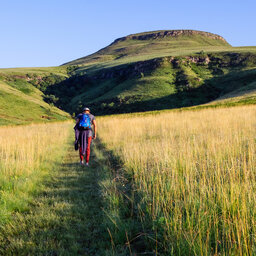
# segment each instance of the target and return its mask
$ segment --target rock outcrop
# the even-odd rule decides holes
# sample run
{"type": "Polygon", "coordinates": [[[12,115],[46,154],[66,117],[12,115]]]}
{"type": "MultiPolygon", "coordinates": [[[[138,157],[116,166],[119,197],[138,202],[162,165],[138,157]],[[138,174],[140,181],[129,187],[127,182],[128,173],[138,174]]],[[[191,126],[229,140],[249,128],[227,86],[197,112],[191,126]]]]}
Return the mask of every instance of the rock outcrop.
{"type": "Polygon", "coordinates": [[[131,39],[134,40],[146,40],[162,38],[170,37],[189,36],[198,35],[203,36],[216,40],[220,40],[226,43],[228,42],[222,37],[216,34],[211,33],[207,32],[192,30],[166,30],[164,31],[155,31],[143,33],[129,35],[121,38],[116,39],[112,44],[131,39]]]}

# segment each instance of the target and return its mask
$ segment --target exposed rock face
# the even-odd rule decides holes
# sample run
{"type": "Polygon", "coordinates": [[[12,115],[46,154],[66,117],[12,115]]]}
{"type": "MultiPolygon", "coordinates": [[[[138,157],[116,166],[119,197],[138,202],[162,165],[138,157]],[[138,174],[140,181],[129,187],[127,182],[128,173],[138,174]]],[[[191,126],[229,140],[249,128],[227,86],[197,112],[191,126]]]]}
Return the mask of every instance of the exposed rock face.
{"type": "Polygon", "coordinates": [[[205,65],[209,64],[210,60],[211,59],[207,56],[203,57],[188,56],[184,58],[187,59],[189,62],[199,64],[207,64],[205,65]]]}
{"type": "Polygon", "coordinates": [[[129,35],[125,37],[119,38],[114,41],[113,44],[121,41],[130,40],[128,39],[137,40],[145,40],[161,38],[170,37],[189,36],[195,35],[199,35],[207,37],[212,39],[219,40],[220,40],[227,43],[225,39],[219,35],[207,32],[192,30],[165,30],[167,31],[146,32],[148,33],[139,34],[135,34],[129,35]]]}

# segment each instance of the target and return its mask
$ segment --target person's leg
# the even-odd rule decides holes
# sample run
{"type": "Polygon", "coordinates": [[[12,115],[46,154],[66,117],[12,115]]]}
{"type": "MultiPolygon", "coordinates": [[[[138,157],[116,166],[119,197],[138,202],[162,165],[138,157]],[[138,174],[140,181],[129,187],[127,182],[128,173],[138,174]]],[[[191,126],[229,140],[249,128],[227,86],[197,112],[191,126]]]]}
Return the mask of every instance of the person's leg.
{"type": "Polygon", "coordinates": [[[84,157],[86,153],[87,143],[87,136],[86,131],[82,131],[81,136],[81,152],[84,157]]]}
{"type": "Polygon", "coordinates": [[[79,142],[80,146],[79,151],[81,163],[84,159],[84,158],[86,151],[86,143],[87,145],[86,138],[86,132],[84,131],[80,131],[80,137],[79,142]]]}
{"type": "Polygon", "coordinates": [[[75,150],[78,150],[79,148],[79,131],[76,127],[75,132],[75,143],[74,144],[75,150]]]}
{"type": "Polygon", "coordinates": [[[80,145],[79,150],[80,161],[83,162],[84,158],[83,154],[82,153],[82,147],[80,145]]]}
{"type": "Polygon", "coordinates": [[[92,136],[88,137],[87,136],[87,141],[86,156],[86,163],[88,164],[89,163],[90,153],[90,147],[92,139],[92,136]]]}

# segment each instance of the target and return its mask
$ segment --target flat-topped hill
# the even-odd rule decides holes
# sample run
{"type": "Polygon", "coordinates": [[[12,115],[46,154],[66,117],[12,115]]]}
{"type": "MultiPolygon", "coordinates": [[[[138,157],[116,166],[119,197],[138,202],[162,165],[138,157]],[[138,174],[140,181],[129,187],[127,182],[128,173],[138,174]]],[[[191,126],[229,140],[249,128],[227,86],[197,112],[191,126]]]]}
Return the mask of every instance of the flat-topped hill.
{"type": "Polygon", "coordinates": [[[56,94],[60,100],[58,104],[70,112],[78,112],[83,104],[89,105],[96,113],[118,113],[173,108],[191,106],[210,102],[217,99],[230,98],[237,96],[242,103],[250,103],[255,101],[255,83],[256,47],[232,47],[222,36],[212,33],[194,30],[159,30],[128,35],[114,40],[111,44],[91,55],[67,63],[63,66],[74,68],[73,76],[64,84],[49,88],[48,94],[56,94]],[[69,98],[65,100],[67,93],[67,87],[69,91],[69,98]]]}
{"type": "Polygon", "coordinates": [[[0,124],[2,118],[2,124],[32,122],[45,120],[62,120],[68,118],[64,112],[53,107],[54,105],[72,114],[80,112],[84,105],[89,106],[95,115],[167,109],[193,106],[214,101],[211,105],[230,104],[255,104],[256,80],[256,47],[233,47],[221,36],[206,32],[191,30],[162,30],[128,35],[117,39],[110,45],[89,56],[73,61],[59,67],[10,69],[0,69],[0,92],[3,96],[0,102],[0,124]],[[15,116],[18,112],[29,113],[23,116],[19,115],[19,121],[15,116]],[[14,112],[12,106],[17,107],[14,112]]]}
{"type": "Polygon", "coordinates": [[[100,63],[106,63],[111,62],[124,63],[149,59],[170,55],[177,56],[203,50],[206,51],[216,51],[231,48],[230,44],[221,36],[207,32],[192,30],[162,30],[160,31],[156,31],[133,34],[116,39],[113,43],[91,55],[66,63],[68,65],[84,65],[100,63]]]}
{"type": "Polygon", "coordinates": [[[220,40],[224,42],[226,44],[228,44],[226,40],[222,37],[216,34],[211,33],[202,31],[192,30],[162,30],[158,31],[155,31],[140,33],[133,34],[123,37],[116,39],[113,43],[113,44],[118,42],[132,39],[133,40],[144,40],[159,39],[166,38],[170,39],[171,38],[176,38],[182,36],[189,36],[194,37],[192,36],[198,35],[202,36],[216,40],[220,40]]]}

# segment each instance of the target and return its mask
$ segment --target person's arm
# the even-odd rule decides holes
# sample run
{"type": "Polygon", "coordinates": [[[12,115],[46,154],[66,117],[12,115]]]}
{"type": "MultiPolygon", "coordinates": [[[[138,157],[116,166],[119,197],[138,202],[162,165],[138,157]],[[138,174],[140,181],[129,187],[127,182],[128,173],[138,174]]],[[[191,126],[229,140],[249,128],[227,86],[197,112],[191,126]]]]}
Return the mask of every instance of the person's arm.
{"type": "Polygon", "coordinates": [[[96,139],[97,129],[96,122],[95,118],[92,122],[92,123],[94,127],[94,134],[93,139],[96,139]]]}
{"type": "Polygon", "coordinates": [[[78,114],[75,118],[76,122],[76,126],[78,124],[80,120],[81,114],[78,114]]]}
{"type": "Polygon", "coordinates": [[[79,122],[79,118],[77,116],[76,118],[76,123],[74,127],[75,131],[76,130],[79,122]]]}

